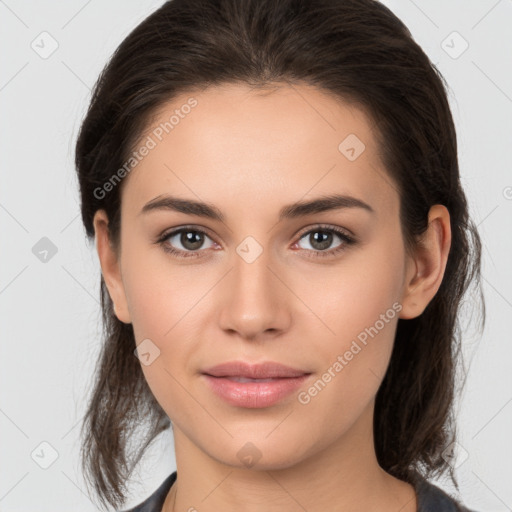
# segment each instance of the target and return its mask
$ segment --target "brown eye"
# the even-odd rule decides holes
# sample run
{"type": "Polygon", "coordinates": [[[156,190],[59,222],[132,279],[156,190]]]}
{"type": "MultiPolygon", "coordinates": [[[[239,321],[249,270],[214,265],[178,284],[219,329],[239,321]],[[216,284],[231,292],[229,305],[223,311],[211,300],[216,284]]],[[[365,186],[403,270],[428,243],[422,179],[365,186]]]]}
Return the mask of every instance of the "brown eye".
{"type": "Polygon", "coordinates": [[[301,240],[305,240],[309,243],[310,248],[300,247],[315,256],[331,256],[343,250],[347,247],[355,243],[355,239],[337,228],[331,227],[318,227],[305,233],[304,233],[297,244],[299,246],[301,240]],[[342,242],[340,242],[332,248],[333,243],[337,237],[342,242]]]}
{"type": "Polygon", "coordinates": [[[316,250],[324,250],[329,248],[332,244],[334,236],[331,232],[320,230],[316,230],[309,233],[308,237],[308,241],[312,247],[316,250]]]}
{"type": "Polygon", "coordinates": [[[175,230],[162,236],[158,241],[162,246],[165,251],[180,257],[190,257],[199,256],[199,252],[205,249],[211,248],[214,244],[210,237],[202,230],[189,228],[180,228],[182,229],[175,230]],[[210,246],[204,247],[205,240],[208,239],[212,242],[210,246]]]}
{"type": "Polygon", "coordinates": [[[194,231],[182,231],[179,235],[179,241],[185,249],[190,250],[199,250],[204,242],[204,234],[194,231]]]}

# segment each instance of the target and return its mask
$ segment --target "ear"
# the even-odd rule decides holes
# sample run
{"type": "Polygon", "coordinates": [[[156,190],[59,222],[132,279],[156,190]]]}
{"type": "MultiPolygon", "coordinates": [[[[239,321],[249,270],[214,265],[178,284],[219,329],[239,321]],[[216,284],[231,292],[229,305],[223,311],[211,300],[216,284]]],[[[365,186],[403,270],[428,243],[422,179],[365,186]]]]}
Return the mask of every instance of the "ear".
{"type": "Polygon", "coordinates": [[[114,250],[110,241],[108,225],[108,216],[104,210],[99,210],[95,213],[93,221],[96,241],[96,246],[100,262],[103,277],[111,299],[114,305],[114,311],[118,319],[124,323],[131,323],[121,272],[120,262],[117,254],[114,250]]]}
{"type": "Polygon", "coordinates": [[[413,258],[409,260],[404,291],[402,298],[402,309],[398,318],[409,319],[420,316],[440,287],[444,274],[451,244],[451,231],[449,210],[444,206],[439,204],[431,206],[428,217],[428,228],[419,241],[413,258]]]}

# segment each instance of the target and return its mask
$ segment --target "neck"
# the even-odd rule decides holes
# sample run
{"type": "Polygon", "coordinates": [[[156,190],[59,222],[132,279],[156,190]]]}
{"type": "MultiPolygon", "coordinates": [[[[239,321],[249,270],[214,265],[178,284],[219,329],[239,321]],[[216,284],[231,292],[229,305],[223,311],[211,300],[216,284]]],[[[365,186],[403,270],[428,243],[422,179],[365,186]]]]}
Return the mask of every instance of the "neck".
{"type": "Polygon", "coordinates": [[[198,447],[178,427],[173,426],[177,467],[177,479],[166,498],[162,512],[212,512],[220,510],[227,512],[279,512],[300,510],[330,512],[348,510],[417,512],[416,494],[413,487],[385,472],[378,464],[374,450],[373,431],[373,402],[353,426],[340,438],[291,465],[284,463],[268,466],[256,465],[250,468],[240,465],[227,464],[210,456],[198,447]]]}

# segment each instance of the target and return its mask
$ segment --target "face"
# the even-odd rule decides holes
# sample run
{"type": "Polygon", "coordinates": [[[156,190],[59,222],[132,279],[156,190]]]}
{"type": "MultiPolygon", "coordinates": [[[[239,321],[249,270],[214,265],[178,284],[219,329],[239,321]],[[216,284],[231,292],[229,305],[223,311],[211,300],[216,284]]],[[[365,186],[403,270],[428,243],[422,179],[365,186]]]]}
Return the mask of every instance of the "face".
{"type": "MultiPolygon", "coordinates": [[[[380,163],[371,121],[360,111],[309,86],[283,86],[271,91],[252,91],[243,85],[226,85],[180,96],[161,108],[137,146],[152,146],[122,184],[121,247],[117,262],[119,279],[102,266],[120,320],[132,323],[137,345],[144,342],[147,363],[141,366],[152,392],[171,420],[175,434],[215,461],[243,468],[243,451],[252,451],[258,468],[289,467],[342,440],[364,419],[370,429],[372,404],[389,363],[398,319],[413,316],[411,308],[421,306],[422,297],[411,298],[411,280],[418,267],[406,256],[400,227],[398,191],[380,163]],[[215,392],[204,370],[228,361],[275,362],[297,369],[305,376],[278,399],[269,385],[270,398],[233,402],[233,383],[226,386],[228,398],[215,392]],[[161,207],[143,208],[167,196],[207,204],[219,217],[199,215],[207,209],[161,207]],[[336,195],[352,198],[308,208],[288,207],[336,195]],[[177,109],[180,113],[172,129],[161,129],[177,109]]],[[[238,384],[244,394],[250,385],[238,384]]]]}

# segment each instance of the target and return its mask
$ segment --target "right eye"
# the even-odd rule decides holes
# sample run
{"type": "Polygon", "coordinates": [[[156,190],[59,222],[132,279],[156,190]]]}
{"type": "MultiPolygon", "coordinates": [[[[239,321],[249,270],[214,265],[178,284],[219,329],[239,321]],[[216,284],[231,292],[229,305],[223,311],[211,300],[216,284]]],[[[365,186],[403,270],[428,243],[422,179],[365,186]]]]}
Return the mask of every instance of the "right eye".
{"type": "MultiPolygon", "coordinates": [[[[164,234],[158,241],[164,250],[165,251],[178,257],[186,258],[189,257],[196,257],[200,256],[198,252],[203,245],[205,240],[205,237],[211,240],[205,231],[194,228],[188,228],[184,227],[164,234]],[[175,245],[181,245],[181,248],[176,248],[175,245]]],[[[212,241],[214,245],[216,243],[212,241]]]]}

